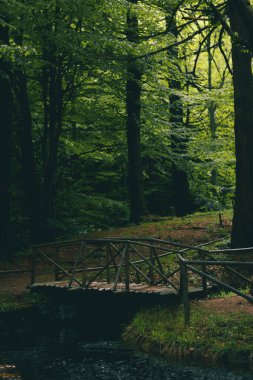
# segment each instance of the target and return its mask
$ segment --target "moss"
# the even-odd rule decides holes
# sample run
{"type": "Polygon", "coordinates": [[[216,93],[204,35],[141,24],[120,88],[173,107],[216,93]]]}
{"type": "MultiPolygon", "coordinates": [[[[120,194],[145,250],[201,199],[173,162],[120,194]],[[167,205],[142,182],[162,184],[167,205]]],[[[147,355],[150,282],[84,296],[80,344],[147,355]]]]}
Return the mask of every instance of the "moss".
{"type": "Polygon", "coordinates": [[[45,302],[45,298],[40,295],[34,294],[24,294],[20,295],[1,295],[0,298],[0,313],[3,313],[11,311],[25,310],[33,307],[45,302]]]}
{"type": "Polygon", "coordinates": [[[184,326],[183,313],[180,307],[179,309],[157,308],[142,312],[136,315],[131,325],[128,327],[123,335],[123,339],[140,347],[141,349],[164,356],[177,357],[193,360],[202,360],[227,363],[246,363],[251,364],[253,353],[253,316],[237,312],[228,314],[211,311],[207,313],[199,307],[193,306],[191,314],[191,326],[184,326]]]}

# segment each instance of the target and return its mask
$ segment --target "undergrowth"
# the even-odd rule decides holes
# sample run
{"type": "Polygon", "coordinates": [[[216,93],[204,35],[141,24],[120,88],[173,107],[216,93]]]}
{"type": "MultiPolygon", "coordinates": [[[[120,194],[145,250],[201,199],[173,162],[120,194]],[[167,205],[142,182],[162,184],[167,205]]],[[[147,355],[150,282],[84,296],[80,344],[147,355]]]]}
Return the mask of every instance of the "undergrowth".
{"type": "Polygon", "coordinates": [[[22,294],[20,295],[1,295],[0,298],[0,312],[5,312],[22,310],[27,309],[45,302],[45,298],[41,295],[37,294],[22,294]]]}
{"type": "Polygon", "coordinates": [[[215,362],[219,361],[226,362],[251,362],[253,351],[253,316],[248,314],[239,312],[221,313],[203,310],[197,306],[193,306],[191,313],[191,322],[190,326],[185,326],[181,306],[179,309],[157,308],[150,310],[141,312],[136,315],[132,323],[126,330],[123,336],[124,339],[138,345],[146,351],[157,352],[162,355],[193,359],[202,359],[215,362]]]}

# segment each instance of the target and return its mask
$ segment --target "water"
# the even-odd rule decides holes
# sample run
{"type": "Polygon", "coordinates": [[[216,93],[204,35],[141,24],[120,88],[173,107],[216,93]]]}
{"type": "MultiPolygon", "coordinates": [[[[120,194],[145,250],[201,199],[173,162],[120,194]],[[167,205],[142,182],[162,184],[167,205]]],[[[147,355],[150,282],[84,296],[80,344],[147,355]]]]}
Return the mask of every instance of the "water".
{"type": "Polygon", "coordinates": [[[0,379],[4,378],[1,374],[1,364],[15,365],[20,377],[8,377],[8,379],[37,380],[76,380],[80,379],[89,380],[253,380],[253,372],[240,372],[224,368],[202,368],[161,360],[157,358],[139,353],[129,348],[118,340],[122,330],[122,326],[130,321],[132,317],[129,313],[129,303],[125,301],[119,306],[115,300],[115,307],[108,306],[108,300],[90,298],[91,305],[88,299],[79,299],[72,301],[76,295],[71,293],[71,299],[69,304],[58,297],[51,303],[34,313],[18,314],[12,319],[8,315],[1,321],[0,328],[0,379]],[[55,301],[59,300],[59,304],[55,301]]]}
{"type": "Polygon", "coordinates": [[[0,363],[6,363],[15,364],[22,380],[75,380],[79,379],[92,380],[197,380],[253,380],[253,373],[247,372],[242,373],[226,369],[200,368],[178,364],[163,361],[153,357],[135,352],[127,347],[122,343],[115,341],[102,340],[93,342],[78,342],[65,344],[51,340],[48,337],[36,345],[24,348],[16,344],[16,347],[0,352],[0,363]]]}

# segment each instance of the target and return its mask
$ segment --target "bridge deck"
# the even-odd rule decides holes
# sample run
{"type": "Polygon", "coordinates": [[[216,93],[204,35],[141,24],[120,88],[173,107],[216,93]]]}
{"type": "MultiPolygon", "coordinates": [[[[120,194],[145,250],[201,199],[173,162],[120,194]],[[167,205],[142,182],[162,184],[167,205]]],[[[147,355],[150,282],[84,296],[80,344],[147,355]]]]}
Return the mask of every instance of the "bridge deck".
{"type": "MultiPolygon", "coordinates": [[[[177,292],[171,287],[160,285],[152,286],[148,284],[144,283],[137,284],[135,283],[129,283],[129,293],[135,293],[165,295],[170,295],[172,294],[177,295],[177,292]]],[[[121,293],[125,293],[125,283],[117,283],[117,290],[113,291],[113,284],[105,282],[94,282],[90,284],[88,289],[83,288],[84,291],[87,290],[115,292],[117,294],[121,293]]],[[[63,289],[68,289],[69,281],[51,281],[53,282],[37,283],[30,286],[31,290],[35,291],[47,288],[56,289],[62,288],[63,289]]],[[[189,293],[192,294],[197,293],[201,293],[203,289],[194,287],[189,287],[189,293]]],[[[73,283],[70,290],[80,289],[80,285],[73,283]]]]}
{"type": "Polygon", "coordinates": [[[205,244],[197,246],[184,245],[171,241],[152,238],[141,238],[129,237],[126,238],[86,239],[35,246],[32,256],[31,287],[32,291],[54,296],[70,294],[71,289],[75,290],[76,295],[94,295],[94,302],[99,298],[102,303],[106,298],[106,294],[111,295],[113,300],[124,303],[124,300],[137,299],[145,299],[149,304],[151,299],[157,299],[157,302],[166,302],[172,299],[183,304],[185,323],[189,325],[190,317],[190,310],[189,299],[205,297],[212,286],[223,288],[236,294],[253,303],[253,297],[228,284],[221,273],[229,272],[229,276],[236,276],[242,283],[252,287],[252,279],[242,273],[242,266],[249,268],[253,267],[253,261],[244,261],[245,254],[251,259],[253,248],[229,250],[208,250],[204,248],[205,244]],[[114,297],[114,294],[122,294],[122,297],[114,297]],[[232,261],[231,257],[236,257],[232,261]]]}

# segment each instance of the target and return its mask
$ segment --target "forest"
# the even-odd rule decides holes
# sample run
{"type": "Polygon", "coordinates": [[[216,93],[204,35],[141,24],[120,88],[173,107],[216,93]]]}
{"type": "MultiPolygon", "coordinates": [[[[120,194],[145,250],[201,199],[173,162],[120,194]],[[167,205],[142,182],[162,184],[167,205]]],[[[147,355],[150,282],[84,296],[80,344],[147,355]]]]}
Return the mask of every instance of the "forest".
{"type": "Polygon", "coordinates": [[[155,218],[175,215],[182,216],[198,211],[218,211],[234,207],[231,243],[232,248],[253,246],[253,87],[252,64],[253,40],[253,0],[84,0],[0,0],[0,238],[0,260],[9,260],[14,252],[32,244],[66,238],[99,229],[138,223],[155,218]]]}

